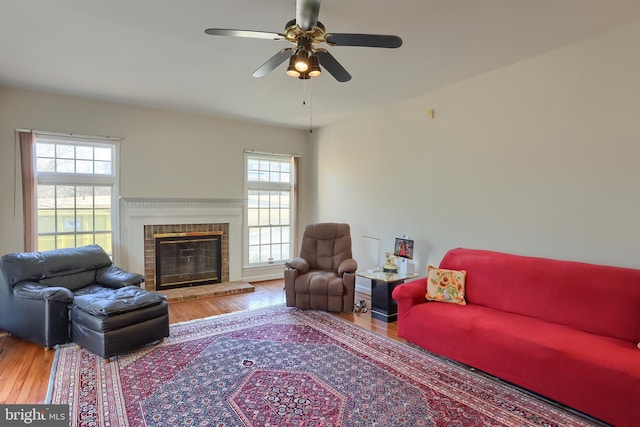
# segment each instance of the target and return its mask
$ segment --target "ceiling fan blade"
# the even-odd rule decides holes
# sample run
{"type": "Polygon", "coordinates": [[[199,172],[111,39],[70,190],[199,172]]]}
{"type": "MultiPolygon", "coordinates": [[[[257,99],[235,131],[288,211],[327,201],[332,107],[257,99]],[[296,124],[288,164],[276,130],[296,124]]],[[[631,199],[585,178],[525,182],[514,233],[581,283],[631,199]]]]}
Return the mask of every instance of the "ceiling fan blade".
{"type": "Polygon", "coordinates": [[[253,77],[263,77],[272,71],[291,56],[293,48],[287,48],[281,50],[272,57],[253,73],[253,77]]]}
{"type": "Polygon", "coordinates": [[[228,29],[213,28],[205,29],[205,33],[209,35],[226,36],[236,37],[253,38],[275,40],[281,40],[285,38],[283,34],[268,32],[248,30],[228,29]]]}
{"type": "Polygon", "coordinates": [[[351,80],[351,76],[337,60],[325,49],[317,49],[316,54],[320,63],[337,81],[342,82],[346,82],[351,80]]]}
{"type": "Polygon", "coordinates": [[[341,33],[334,33],[326,35],[326,41],[329,45],[342,46],[380,47],[381,48],[397,48],[401,46],[403,42],[401,38],[397,36],[391,35],[358,34],[341,33]]]}
{"type": "Polygon", "coordinates": [[[311,31],[317,26],[320,4],[320,0],[296,0],[296,23],[298,27],[304,31],[311,31]]]}

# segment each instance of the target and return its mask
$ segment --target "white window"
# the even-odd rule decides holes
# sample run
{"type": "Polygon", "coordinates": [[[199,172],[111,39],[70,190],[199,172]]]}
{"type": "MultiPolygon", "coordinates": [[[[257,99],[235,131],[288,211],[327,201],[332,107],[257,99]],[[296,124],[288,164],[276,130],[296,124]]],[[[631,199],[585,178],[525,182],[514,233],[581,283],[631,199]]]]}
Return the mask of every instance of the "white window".
{"type": "Polygon", "coordinates": [[[117,196],[117,155],[118,143],[114,141],[75,137],[41,135],[37,134],[35,152],[37,176],[36,200],[37,216],[37,250],[41,251],[62,248],[77,247],[90,244],[99,244],[108,254],[113,255],[114,219],[117,196]]]}
{"type": "Polygon", "coordinates": [[[292,156],[258,154],[246,153],[246,160],[248,257],[249,265],[256,265],[283,262],[289,260],[292,254],[292,226],[294,222],[293,195],[292,191],[294,178],[292,156]]]}

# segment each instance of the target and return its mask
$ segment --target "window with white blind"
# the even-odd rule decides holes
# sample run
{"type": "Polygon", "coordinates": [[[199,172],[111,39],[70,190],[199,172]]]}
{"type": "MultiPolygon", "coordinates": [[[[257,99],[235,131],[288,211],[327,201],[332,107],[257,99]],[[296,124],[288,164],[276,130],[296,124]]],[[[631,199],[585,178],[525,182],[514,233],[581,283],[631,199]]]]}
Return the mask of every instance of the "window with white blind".
{"type": "Polygon", "coordinates": [[[292,156],[246,153],[246,166],[247,210],[248,256],[248,265],[257,265],[284,262],[291,258],[293,245],[292,244],[293,235],[292,228],[294,212],[293,206],[294,202],[293,186],[294,178],[292,156]]]}
{"type": "Polygon", "coordinates": [[[108,254],[113,255],[114,219],[117,197],[117,157],[118,141],[64,136],[53,136],[37,134],[35,148],[36,173],[37,247],[39,251],[54,249],[77,247],[90,244],[99,244],[108,254]]]}

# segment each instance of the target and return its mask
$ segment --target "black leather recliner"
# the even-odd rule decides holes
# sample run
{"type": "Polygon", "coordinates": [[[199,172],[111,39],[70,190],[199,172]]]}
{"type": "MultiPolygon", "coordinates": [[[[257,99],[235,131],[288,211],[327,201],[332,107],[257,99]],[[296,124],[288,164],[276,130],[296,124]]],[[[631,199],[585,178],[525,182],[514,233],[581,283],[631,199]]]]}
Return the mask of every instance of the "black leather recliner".
{"type": "Polygon", "coordinates": [[[169,336],[167,305],[163,295],[143,290],[139,286],[145,280],[142,275],[127,272],[113,265],[108,255],[100,246],[90,245],[82,247],[39,252],[14,253],[3,256],[0,261],[0,329],[47,348],[72,341],[70,311],[77,312],[82,316],[77,327],[98,325],[95,331],[89,330],[90,334],[81,334],[82,346],[106,358],[118,352],[169,336]],[[154,328],[149,331],[141,331],[144,322],[154,328]]]}

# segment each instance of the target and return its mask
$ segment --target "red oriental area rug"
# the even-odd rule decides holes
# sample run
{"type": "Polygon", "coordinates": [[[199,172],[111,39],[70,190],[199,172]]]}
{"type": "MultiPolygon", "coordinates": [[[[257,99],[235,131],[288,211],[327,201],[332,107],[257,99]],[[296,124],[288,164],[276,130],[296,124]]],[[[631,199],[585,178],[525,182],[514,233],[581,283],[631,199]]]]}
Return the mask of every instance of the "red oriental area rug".
{"type": "Polygon", "coordinates": [[[71,405],[72,425],[88,426],[385,426],[589,426],[588,422],[516,389],[496,382],[430,355],[422,350],[382,337],[328,313],[278,307],[214,317],[171,326],[171,336],[161,344],[119,356],[106,365],[102,359],[71,344],[57,349],[46,403],[71,405]]]}

